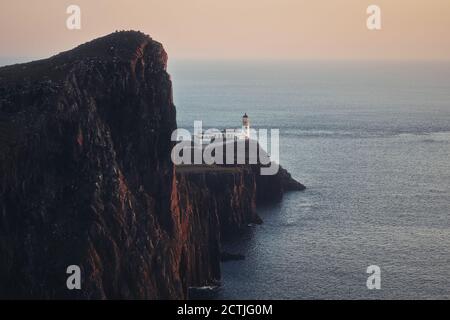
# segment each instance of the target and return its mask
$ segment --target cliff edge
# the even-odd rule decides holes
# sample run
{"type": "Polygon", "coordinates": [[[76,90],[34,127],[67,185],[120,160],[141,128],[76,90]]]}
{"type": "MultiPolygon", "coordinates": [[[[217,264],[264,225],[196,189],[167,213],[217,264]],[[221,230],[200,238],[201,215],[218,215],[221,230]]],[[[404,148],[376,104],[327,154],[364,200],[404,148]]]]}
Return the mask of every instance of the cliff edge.
{"type": "Polygon", "coordinates": [[[210,267],[193,271],[196,266],[189,262],[190,250],[195,246],[182,231],[183,223],[172,208],[173,168],[170,158],[170,135],[176,127],[176,113],[172,98],[171,80],[166,71],[167,55],[161,44],[138,32],[116,32],[45,60],[0,68],[0,133],[1,165],[0,284],[0,298],[82,298],[91,299],[114,298],[184,298],[187,285],[185,273],[202,273],[205,278],[214,277],[217,271],[210,267]],[[83,289],[69,291],[66,287],[66,268],[70,265],[80,265],[83,289]]]}

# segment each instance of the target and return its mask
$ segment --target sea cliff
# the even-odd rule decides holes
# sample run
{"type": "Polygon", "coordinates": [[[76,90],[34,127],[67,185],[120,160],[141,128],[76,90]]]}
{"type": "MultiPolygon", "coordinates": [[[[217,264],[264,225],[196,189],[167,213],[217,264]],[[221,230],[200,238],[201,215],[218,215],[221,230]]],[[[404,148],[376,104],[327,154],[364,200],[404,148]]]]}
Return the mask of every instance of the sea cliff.
{"type": "Polygon", "coordinates": [[[189,287],[211,284],[220,280],[221,239],[252,223],[260,222],[255,207],[264,201],[280,201],[284,191],[303,188],[282,168],[277,176],[261,177],[249,166],[230,168],[192,168],[174,167],[170,157],[172,147],[171,134],[176,128],[176,112],[172,97],[171,79],[166,70],[167,55],[161,44],[142,33],[129,31],[110,34],[45,60],[0,68],[0,298],[121,299],[186,299],[189,287]],[[68,290],[66,286],[66,267],[79,264],[82,272],[82,290],[68,290]]]}

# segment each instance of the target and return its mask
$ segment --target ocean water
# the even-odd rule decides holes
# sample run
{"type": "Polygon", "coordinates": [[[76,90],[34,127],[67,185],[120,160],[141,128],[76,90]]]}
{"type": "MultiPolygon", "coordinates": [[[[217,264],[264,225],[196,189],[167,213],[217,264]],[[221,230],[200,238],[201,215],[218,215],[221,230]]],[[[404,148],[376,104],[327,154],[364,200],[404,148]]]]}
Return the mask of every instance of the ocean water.
{"type": "Polygon", "coordinates": [[[281,137],[280,156],[282,165],[307,186],[307,191],[287,193],[282,203],[257,209],[265,224],[249,228],[244,234],[224,246],[227,251],[244,254],[246,260],[223,263],[223,287],[218,298],[229,299],[432,299],[450,299],[450,63],[336,62],[174,62],[170,63],[179,127],[191,129],[195,120],[202,120],[204,128],[238,128],[244,111],[249,115],[252,126],[258,128],[279,128],[281,137]],[[381,290],[368,290],[366,270],[371,264],[381,267],[381,290]]]}

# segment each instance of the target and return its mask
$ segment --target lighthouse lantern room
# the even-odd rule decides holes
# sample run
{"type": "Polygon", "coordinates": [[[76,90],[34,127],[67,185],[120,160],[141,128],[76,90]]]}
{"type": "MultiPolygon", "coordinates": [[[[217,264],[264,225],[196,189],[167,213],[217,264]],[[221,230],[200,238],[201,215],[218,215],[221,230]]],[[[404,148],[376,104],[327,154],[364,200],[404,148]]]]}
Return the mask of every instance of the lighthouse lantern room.
{"type": "Polygon", "coordinates": [[[245,113],[242,119],[242,130],[244,135],[246,139],[249,139],[250,135],[250,124],[248,115],[245,113]]]}

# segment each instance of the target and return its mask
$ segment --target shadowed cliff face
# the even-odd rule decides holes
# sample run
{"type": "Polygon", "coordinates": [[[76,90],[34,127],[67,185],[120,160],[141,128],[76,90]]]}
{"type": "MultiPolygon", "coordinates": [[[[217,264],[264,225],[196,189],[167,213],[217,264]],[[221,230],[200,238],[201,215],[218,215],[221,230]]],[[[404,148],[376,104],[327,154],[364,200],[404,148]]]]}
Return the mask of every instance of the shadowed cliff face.
{"type": "Polygon", "coordinates": [[[280,202],[283,198],[284,193],[290,191],[301,191],[307,189],[304,185],[292,178],[291,174],[287,170],[280,166],[277,174],[273,175],[259,175],[260,170],[259,166],[254,166],[252,167],[256,180],[256,200],[258,205],[262,205],[275,202],[280,202]]]}
{"type": "Polygon", "coordinates": [[[248,223],[259,222],[255,205],[263,198],[278,202],[284,190],[301,188],[286,171],[271,177],[259,177],[251,166],[215,169],[175,170],[170,158],[172,146],[171,133],[176,127],[176,114],[172,99],[171,81],[166,71],[167,55],[161,45],[140,32],[118,32],[45,60],[0,68],[0,298],[119,299],[171,299],[186,298],[189,287],[207,285],[220,280],[220,242],[222,238],[245,227],[248,223]],[[81,267],[81,290],[68,290],[66,269],[70,264],[81,267]]]}
{"type": "MultiPolygon", "coordinates": [[[[195,264],[185,265],[192,251],[189,247],[192,235],[182,232],[190,229],[172,201],[174,188],[173,169],[170,158],[170,135],[177,125],[170,78],[166,71],[167,56],[161,45],[145,35],[135,32],[121,32],[112,34],[46,60],[0,68],[1,221],[0,226],[0,297],[69,298],[184,298],[187,285],[185,274],[194,273],[195,264]],[[66,287],[66,267],[73,264],[82,268],[82,290],[69,291],[66,287]]],[[[198,283],[205,282],[210,270],[205,275],[196,277],[198,283]]]]}
{"type": "Polygon", "coordinates": [[[226,167],[214,166],[197,166],[177,166],[176,173],[179,188],[184,197],[180,204],[192,210],[196,210],[202,212],[208,212],[208,215],[216,217],[219,227],[216,233],[220,240],[230,236],[246,227],[250,223],[260,223],[261,221],[256,211],[256,177],[249,166],[226,167]]]}

